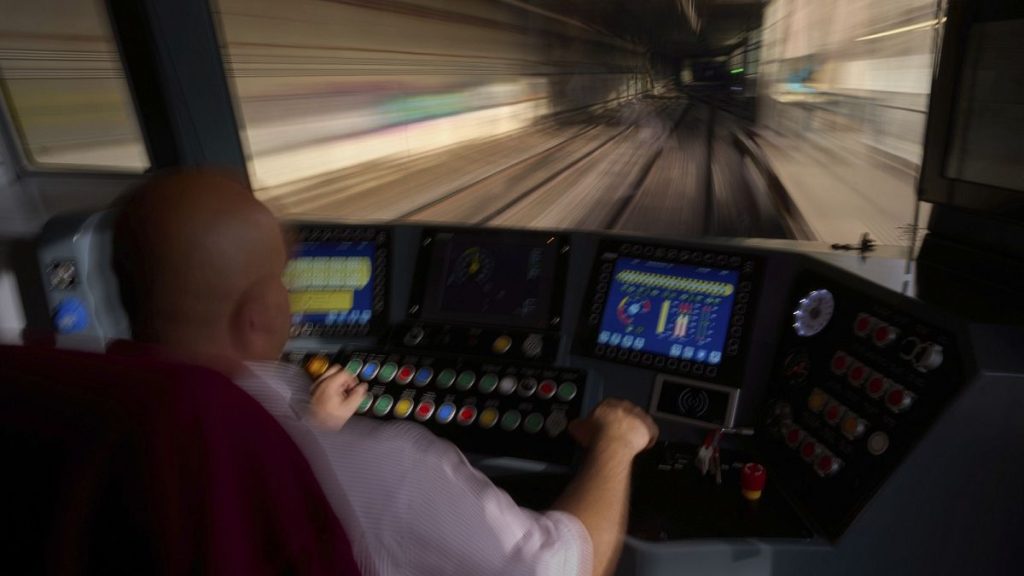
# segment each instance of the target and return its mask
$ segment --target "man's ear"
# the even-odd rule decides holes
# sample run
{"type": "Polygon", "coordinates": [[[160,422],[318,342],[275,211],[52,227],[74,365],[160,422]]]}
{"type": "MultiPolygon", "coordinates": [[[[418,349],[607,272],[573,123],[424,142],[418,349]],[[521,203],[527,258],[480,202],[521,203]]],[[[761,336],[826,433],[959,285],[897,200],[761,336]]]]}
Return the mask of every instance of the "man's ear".
{"type": "Polygon", "coordinates": [[[246,360],[276,360],[280,355],[283,344],[279,314],[280,304],[276,302],[277,294],[271,281],[264,281],[255,283],[240,296],[232,323],[232,338],[240,356],[246,360]]]}

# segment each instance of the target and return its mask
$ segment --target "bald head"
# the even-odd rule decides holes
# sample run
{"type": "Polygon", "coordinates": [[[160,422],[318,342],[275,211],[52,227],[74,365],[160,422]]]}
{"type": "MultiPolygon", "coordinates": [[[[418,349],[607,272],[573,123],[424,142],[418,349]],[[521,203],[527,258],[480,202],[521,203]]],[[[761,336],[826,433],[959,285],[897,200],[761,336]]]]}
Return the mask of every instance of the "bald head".
{"type": "Polygon", "coordinates": [[[281,278],[288,255],[279,224],[267,208],[255,199],[245,184],[228,174],[210,171],[182,171],[153,178],[129,196],[118,219],[115,235],[115,263],[137,339],[160,344],[187,355],[212,354],[243,360],[272,359],[279,355],[288,333],[288,297],[281,278]]]}

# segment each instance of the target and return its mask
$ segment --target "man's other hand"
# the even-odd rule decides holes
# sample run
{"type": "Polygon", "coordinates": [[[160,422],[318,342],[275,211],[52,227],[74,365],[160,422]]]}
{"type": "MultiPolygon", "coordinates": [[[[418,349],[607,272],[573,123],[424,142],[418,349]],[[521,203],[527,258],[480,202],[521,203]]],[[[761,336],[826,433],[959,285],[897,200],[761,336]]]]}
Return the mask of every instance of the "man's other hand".
{"type": "Polygon", "coordinates": [[[573,421],[569,426],[569,432],[582,446],[590,448],[596,446],[620,448],[630,457],[652,446],[658,437],[659,431],[652,418],[642,409],[629,401],[610,398],[601,402],[588,417],[573,421]]]}
{"type": "Polygon", "coordinates": [[[310,410],[310,416],[313,422],[323,428],[330,430],[340,430],[344,425],[355,413],[358,407],[368,392],[368,384],[359,382],[357,378],[349,372],[342,370],[340,365],[333,365],[319,378],[314,383],[311,391],[310,410]]]}

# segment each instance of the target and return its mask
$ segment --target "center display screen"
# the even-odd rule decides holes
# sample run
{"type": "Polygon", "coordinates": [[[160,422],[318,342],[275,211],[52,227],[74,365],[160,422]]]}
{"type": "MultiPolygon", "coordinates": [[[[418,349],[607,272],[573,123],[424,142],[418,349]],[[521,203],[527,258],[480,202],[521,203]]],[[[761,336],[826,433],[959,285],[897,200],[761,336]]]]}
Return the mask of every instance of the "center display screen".
{"type": "Polygon", "coordinates": [[[618,258],[615,263],[596,342],[605,346],[654,354],[667,357],[713,365],[721,364],[740,273],[735,270],[663,262],[634,258],[618,258]]]}
{"type": "Polygon", "coordinates": [[[330,326],[365,326],[372,320],[374,305],[373,273],[376,245],[374,241],[300,241],[295,246],[292,259],[288,263],[284,274],[285,284],[288,289],[293,325],[308,324],[330,326]]]}
{"type": "Polygon", "coordinates": [[[547,328],[559,303],[553,304],[558,279],[563,241],[559,237],[548,234],[517,233],[438,232],[431,237],[425,273],[421,316],[426,320],[457,321],[492,324],[522,328],[547,328]]]}

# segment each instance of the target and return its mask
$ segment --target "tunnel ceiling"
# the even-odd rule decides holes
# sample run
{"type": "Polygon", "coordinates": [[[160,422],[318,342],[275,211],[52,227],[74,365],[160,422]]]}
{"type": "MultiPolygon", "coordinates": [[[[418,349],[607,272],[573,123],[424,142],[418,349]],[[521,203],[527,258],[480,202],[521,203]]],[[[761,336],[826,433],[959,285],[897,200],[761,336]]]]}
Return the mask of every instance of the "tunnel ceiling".
{"type": "Polygon", "coordinates": [[[620,37],[644,46],[654,52],[670,56],[694,57],[723,55],[733,49],[744,33],[760,27],[765,0],[692,0],[698,24],[696,31],[682,8],[690,0],[528,0],[529,4],[587,23],[620,37]]]}

